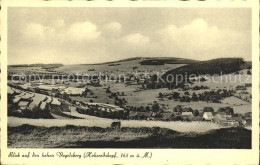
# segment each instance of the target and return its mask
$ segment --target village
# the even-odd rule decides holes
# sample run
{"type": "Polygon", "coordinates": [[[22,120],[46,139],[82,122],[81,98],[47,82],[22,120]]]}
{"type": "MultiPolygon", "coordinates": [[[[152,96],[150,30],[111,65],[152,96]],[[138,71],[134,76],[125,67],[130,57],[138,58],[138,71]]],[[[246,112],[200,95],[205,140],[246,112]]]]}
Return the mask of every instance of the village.
{"type": "MultiPolygon", "coordinates": [[[[60,86],[56,87],[49,85],[34,85],[10,83],[8,85],[8,115],[12,116],[29,118],[78,119],[84,119],[84,115],[97,116],[95,117],[125,120],[136,120],[159,121],[165,121],[169,122],[173,121],[192,122],[212,122],[216,123],[222,127],[246,127],[251,126],[252,120],[252,113],[248,112],[243,114],[234,112],[233,108],[228,106],[215,109],[209,106],[206,106],[201,109],[194,109],[190,107],[179,105],[174,106],[172,109],[167,108],[165,104],[159,104],[156,100],[148,104],[150,105],[137,107],[128,105],[126,99],[119,97],[127,95],[123,92],[121,93],[117,92],[113,93],[109,87],[104,88],[109,98],[115,100],[114,104],[107,102],[103,103],[99,102],[93,102],[94,98],[96,98],[93,91],[87,88],[80,88],[67,86],[60,86]],[[91,101],[85,101],[78,98],[87,98],[91,101]]],[[[164,99],[185,102],[201,101],[214,102],[218,102],[223,98],[232,96],[236,93],[236,97],[240,96],[236,92],[229,90],[223,90],[217,89],[220,93],[218,98],[205,95],[199,94],[198,96],[194,93],[189,97],[189,92],[158,93],[158,99],[160,100],[164,99]]],[[[208,89],[208,86],[194,86],[192,90],[208,89]]],[[[208,92],[205,94],[210,94],[216,96],[215,92],[208,92]]],[[[245,86],[239,87],[241,90],[245,90],[245,86]]],[[[183,86],[183,89],[188,90],[187,86],[183,86]]],[[[252,101],[245,97],[246,101],[252,101]]]]}

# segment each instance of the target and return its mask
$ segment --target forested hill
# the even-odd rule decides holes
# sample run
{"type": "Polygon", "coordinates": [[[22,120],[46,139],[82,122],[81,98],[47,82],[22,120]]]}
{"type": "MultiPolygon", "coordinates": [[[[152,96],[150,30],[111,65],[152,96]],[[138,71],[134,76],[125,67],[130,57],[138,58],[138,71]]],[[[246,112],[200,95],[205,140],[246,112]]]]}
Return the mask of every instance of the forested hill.
{"type": "Polygon", "coordinates": [[[177,75],[189,75],[193,74],[197,76],[200,75],[204,75],[208,74],[209,75],[213,75],[218,74],[216,75],[224,74],[228,74],[236,72],[244,69],[251,68],[251,62],[246,62],[241,58],[221,58],[217,59],[213,59],[213,60],[199,62],[190,64],[174,69],[167,71],[162,77],[162,78],[166,78],[168,74],[177,75]]]}

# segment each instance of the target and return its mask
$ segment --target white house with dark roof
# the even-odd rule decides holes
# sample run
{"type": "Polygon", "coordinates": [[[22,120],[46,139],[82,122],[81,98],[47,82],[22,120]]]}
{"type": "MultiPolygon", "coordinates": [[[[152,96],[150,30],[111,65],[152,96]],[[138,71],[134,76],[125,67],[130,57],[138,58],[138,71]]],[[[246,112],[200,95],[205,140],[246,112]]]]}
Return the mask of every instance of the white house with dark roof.
{"type": "Polygon", "coordinates": [[[213,120],[213,116],[211,112],[204,112],[203,117],[205,120],[213,120]]]}

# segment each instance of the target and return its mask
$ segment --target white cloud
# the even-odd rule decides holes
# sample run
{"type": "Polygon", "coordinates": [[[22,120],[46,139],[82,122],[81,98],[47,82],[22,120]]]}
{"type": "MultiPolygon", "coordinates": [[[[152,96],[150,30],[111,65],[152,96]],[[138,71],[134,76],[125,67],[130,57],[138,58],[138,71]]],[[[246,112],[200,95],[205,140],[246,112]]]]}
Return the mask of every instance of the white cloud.
{"type": "Polygon", "coordinates": [[[104,28],[107,32],[114,33],[120,33],[122,28],[122,25],[120,23],[116,22],[113,22],[106,24],[104,28]]]}
{"type": "Polygon", "coordinates": [[[184,55],[189,58],[194,58],[194,55],[201,55],[202,59],[216,58],[225,55],[230,56],[234,56],[234,53],[227,54],[228,49],[232,50],[236,47],[241,44],[240,41],[243,40],[243,35],[235,31],[228,29],[221,29],[216,26],[210,26],[205,20],[201,19],[195,19],[189,24],[179,27],[173,25],[169,25],[163,29],[158,31],[158,35],[166,49],[176,49],[180,54],[184,55]]]}
{"type": "Polygon", "coordinates": [[[134,34],[130,34],[124,37],[123,38],[124,41],[131,44],[138,45],[145,45],[149,43],[150,41],[149,37],[143,35],[139,33],[132,33],[134,34]]]}
{"type": "Polygon", "coordinates": [[[55,28],[60,28],[64,27],[65,23],[63,19],[58,19],[60,20],[56,20],[54,23],[55,28]]]}
{"type": "Polygon", "coordinates": [[[91,22],[90,21],[87,21],[83,22],[79,22],[72,24],[68,30],[68,32],[67,34],[69,38],[75,40],[79,41],[88,40],[92,40],[96,39],[100,36],[101,32],[97,30],[97,26],[91,22]]]}
{"type": "Polygon", "coordinates": [[[40,24],[32,23],[30,23],[25,27],[24,31],[24,35],[26,38],[35,39],[40,39],[44,38],[45,34],[46,27],[45,27],[40,24]]]}
{"type": "Polygon", "coordinates": [[[98,38],[102,32],[98,31],[98,30],[96,25],[91,22],[87,21],[83,22],[78,22],[68,26],[65,25],[64,20],[56,20],[53,24],[49,26],[45,26],[41,24],[35,23],[28,23],[23,30],[23,34],[26,39],[33,40],[30,42],[34,42],[34,40],[36,40],[40,42],[43,42],[62,43],[70,41],[77,42],[94,40],[98,38]]]}

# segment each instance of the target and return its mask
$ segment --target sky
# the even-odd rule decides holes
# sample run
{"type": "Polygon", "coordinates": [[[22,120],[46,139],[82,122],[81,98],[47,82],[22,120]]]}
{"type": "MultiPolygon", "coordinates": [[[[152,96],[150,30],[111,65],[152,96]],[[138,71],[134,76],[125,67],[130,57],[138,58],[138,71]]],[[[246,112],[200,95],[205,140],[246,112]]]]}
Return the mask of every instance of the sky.
{"type": "Polygon", "coordinates": [[[241,57],[247,60],[251,60],[251,10],[246,8],[170,8],[20,8],[14,8],[8,8],[8,64],[54,63],[73,64],[90,64],[117,60],[134,57],[175,57],[199,60],[206,60],[225,57],[241,57]]]}

